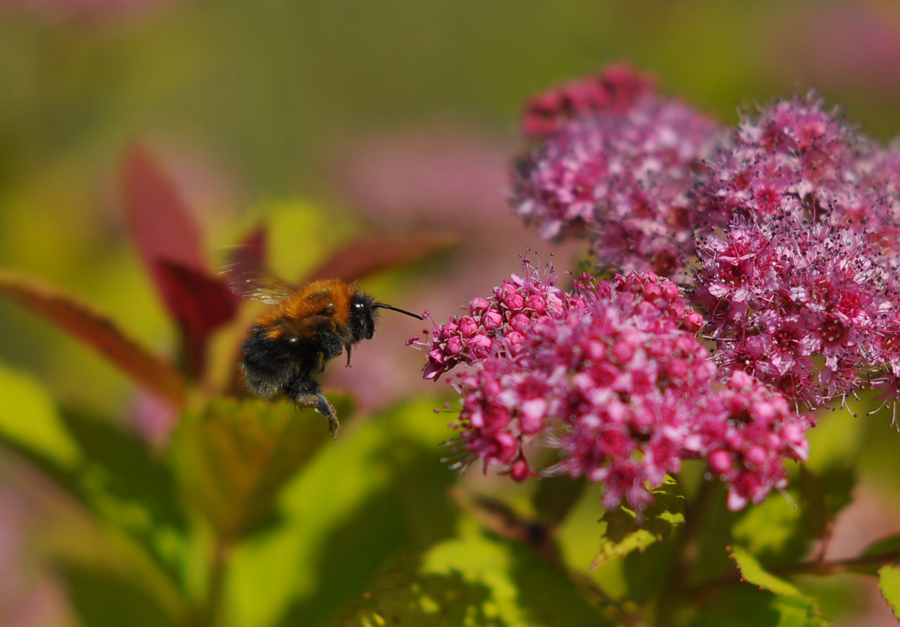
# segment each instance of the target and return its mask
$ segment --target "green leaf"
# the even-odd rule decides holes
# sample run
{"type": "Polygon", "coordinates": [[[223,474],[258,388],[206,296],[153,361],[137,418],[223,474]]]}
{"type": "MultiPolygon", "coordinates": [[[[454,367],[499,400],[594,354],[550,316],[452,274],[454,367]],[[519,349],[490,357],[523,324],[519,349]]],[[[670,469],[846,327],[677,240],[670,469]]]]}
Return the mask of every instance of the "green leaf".
{"type": "Polygon", "coordinates": [[[447,489],[459,476],[437,461],[441,454],[438,444],[447,437],[445,420],[435,418],[432,408],[437,404],[432,398],[395,407],[369,419],[347,426],[336,443],[325,444],[310,464],[292,479],[279,500],[279,522],[235,547],[225,593],[234,625],[265,627],[272,625],[334,626],[371,586],[372,577],[401,553],[418,553],[454,534],[457,516],[447,489]]]}
{"type": "Polygon", "coordinates": [[[373,627],[392,623],[412,627],[504,627],[508,624],[489,609],[492,602],[491,589],[482,583],[466,581],[462,574],[454,571],[447,574],[419,573],[416,561],[407,559],[387,569],[374,580],[371,590],[366,593],[351,617],[343,621],[344,627],[373,627]]]}
{"type": "Polygon", "coordinates": [[[0,364],[0,387],[3,391],[3,400],[0,406],[0,439],[34,456],[61,468],[74,468],[81,457],[81,453],[64,426],[54,405],[49,396],[34,379],[0,364]]]}
{"type": "Polygon", "coordinates": [[[745,549],[739,546],[732,549],[732,556],[741,572],[743,580],[775,593],[783,595],[797,597],[802,596],[801,591],[791,584],[767,572],[753,556],[745,549]]]}
{"type": "Polygon", "coordinates": [[[438,544],[426,554],[418,565],[408,560],[388,569],[377,577],[353,619],[345,624],[358,627],[377,625],[384,619],[387,623],[426,627],[431,625],[465,626],[567,627],[573,625],[614,625],[613,621],[588,602],[581,589],[561,572],[551,567],[526,546],[483,536],[472,527],[464,536],[438,544]]]}
{"type": "MultiPolygon", "coordinates": [[[[739,516],[732,529],[732,536],[734,541],[748,548],[751,552],[772,565],[785,565],[795,562],[806,554],[815,537],[803,518],[803,511],[779,492],[773,492],[761,504],[748,506],[739,516]]],[[[797,498],[797,492],[792,488],[786,493],[797,498]]]]}
{"type": "Polygon", "coordinates": [[[827,627],[830,623],[822,618],[809,599],[802,597],[777,595],[771,592],[743,584],[730,587],[710,596],[710,601],[699,608],[697,617],[690,623],[690,627],[827,627]]]}
{"type": "MultiPolygon", "coordinates": [[[[312,410],[301,411],[288,402],[269,403],[256,399],[234,399],[220,398],[211,400],[203,411],[183,413],[173,436],[171,454],[175,471],[189,502],[200,510],[224,543],[232,543],[256,531],[273,520],[275,501],[280,491],[293,474],[306,464],[329,435],[326,422],[312,410]]],[[[332,398],[339,416],[345,418],[351,413],[347,399],[332,398]]]]}
{"type": "Polygon", "coordinates": [[[176,481],[171,469],[159,456],[154,454],[146,441],[124,431],[105,420],[96,419],[80,411],[66,409],[61,417],[85,454],[85,467],[81,474],[84,487],[100,508],[109,505],[107,520],[129,526],[129,517],[126,509],[137,507],[144,510],[149,526],[165,525],[180,530],[186,529],[187,521],[178,495],[176,481]],[[115,509],[126,518],[117,521],[115,509]]]}
{"type": "Polygon", "coordinates": [[[888,565],[883,567],[878,570],[879,581],[878,586],[885,600],[891,608],[896,618],[900,619],[900,568],[888,565]]]}
{"type": "Polygon", "coordinates": [[[163,463],[153,458],[145,442],[122,432],[110,424],[73,411],[58,412],[42,389],[30,379],[0,366],[0,386],[5,392],[4,406],[0,411],[0,438],[44,473],[60,488],[103,521],[125,531],[142,545],[171,578],[175,575],[173,552],[177,550],[172,532],[185,529],[186,525],[172,475],[163,463]],[[7,416],[18,416],[18,420],[7,420],[7,416]]]}
{"type": "Polygon", "coordinates": [[[852,502],[852,492],[856,484],[856,472],[854,467],[832,467],[818,475],[814,474],[805,466],[800,466],[798,486],[800,491],[802,519],[817,539],[827,539],[832,532],[835,520],[839,512],[852,502]]]}
{"type": "Polygon", "coordinates": [[[83,625],[94,627],[178,627],[183,624],[183,617],[175,616],[144,589],[126,577],[107,570],[87,567],[83,565],[67,564],[61,570],[67,585],[70,600],[83,625]]]}
{"type": "Polygon", "coordinates": [[[624,506],[607,511],[601,519],[601,523],[605,525],[599,550],[590,567],[595,567],[611,559],[624,556],[636,550],[643,552],[651,545],[664,539],[674,530],[684,524],[684,497],[680,494],[677,484],[668,477],[661,487],[653,491],[654,501],[638,514],[624,506]]]}
{"type": "Polygon", "coordinates": [[[171,467],[151,451],[147,442],[114,426],[110,421],[97,419],[76,410],[65,410],[62,418],[84,452],[84,458],[73,478],[77,485],[68,491],[102,520],[123,530],[140,543],[173,580],[177,580],[181,555],[187,529],[187,521],[171,467]]]}

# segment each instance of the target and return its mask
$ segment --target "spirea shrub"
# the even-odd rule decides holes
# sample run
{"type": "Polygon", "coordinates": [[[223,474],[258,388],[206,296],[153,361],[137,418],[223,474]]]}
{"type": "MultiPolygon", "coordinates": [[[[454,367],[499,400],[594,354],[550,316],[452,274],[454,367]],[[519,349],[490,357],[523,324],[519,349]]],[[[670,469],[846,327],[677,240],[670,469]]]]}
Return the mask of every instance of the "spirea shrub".
{"type": "Polygon", "coordinates": [[[524,276],[505,280],[490,297],[473,299],[468,311],[436,329],[427,350],[426,380],[458,368],[451,381],[461,396],[456,462],[461,468],[478,459],[520,482],[542,475],[582,476],[603,485],[603,505],[645,507],[667,475],[677,475],[684,459],[703,458],[707,474],[728,484],[730,509],[761,502],[771,489],[787,486],[784,462],[807,459],[806,430],[816,423],[807,413],[866,388],[881,389],[889,400],[898,395],[898,349],[897,228],[900,209],[897,148],[884,148],[844,120],[814,93],[778,101],[743,115],[738,128],[730,129],[679,100],[658,95],[653,79],[619,64],[529,99],[520,128],[531,145],[511,172],[510,201],[513,210],[548,239],[578,238],[589,243],[595,268],[619,272],[613,281],[582,278],[567,292],[526,263],[524,276]],[[545,467],[535,466],[536,452],[549,448],[559,457],[545,467]]]}

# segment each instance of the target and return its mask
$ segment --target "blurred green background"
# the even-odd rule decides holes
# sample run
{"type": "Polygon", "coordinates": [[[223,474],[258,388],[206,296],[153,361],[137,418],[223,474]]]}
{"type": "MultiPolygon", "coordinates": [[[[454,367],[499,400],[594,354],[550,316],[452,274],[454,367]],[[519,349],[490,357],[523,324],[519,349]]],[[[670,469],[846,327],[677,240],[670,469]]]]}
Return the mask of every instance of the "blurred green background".
{"type": "MultiPolygon", "coordinates": [[[[366,2],[357,0],[322,2],[226,0],[0,0],[0,266],[34,275],[84,297],[115,318],[131,335],[163,354],[172,349],[175,333],[158,303],[128,235],[120,185],[123,154],[134,141],[148,147],[187,198],[205,232],[212,268],[222,262],[222,251],[264,215],[273,228],[273,264],[285,273],[299,273],[349,233],[395,226],[449,225],[430,212],[447,212],[444,194],[457,194],[465,179],[434,187],[434,206],[417,197],[415,213],[380,216],[377,201],[366,206],[366,188],[354,189],[340,174],[371,138],[388,142],[432,133],[452,144],[456,135],[511,160],[517,151],[516,120],[525,96],[621,59],[657,75],[664,92],[677,95],[733,125],[740,109],[815,86],[874,137],[886,142],[900,131],[900,6],[897,2],[657,0],[483,0],[366,2]]],[[[0,300],[0,364],[38,380],[57,402],[89,407],[126,421],[135,390],[109,363],[12,304],[0,300]]],[[[883,420],[869,419],[864,472],[882,510],[897,512],[900,437],[883,420]]],[[[424,294],[465,263],[465,242],[460,252],[430,266],[385,279],[384,290],[402,301],[407,283],[424,294]]],[[[21,625],[54,624],[9,617],[31,590],[14,567],[0,568],[0,617],[21,625]]],[[[30,520],[27,513],[0,515],[0,540],[17,544],[16,520],[30,520]]],[[[429,188],[400,170],[389,185],[429,188]]],[[[6,512],[18,512],[16,490],[0,491],[6,512]]],[[[17,472],[0,450],[0,476],[17,472]]],[[[504,211],[500,185],[488,205],[504,211]]],[[[418,369],[420,355],[405,356],[408,370],[418,369]]],[[[487,286],[500,282],[503,274],[482,277],[487,286]]],[[[51,603],[65,604],[57,592],[48,592],[51,603]]],[[[454,295],[460,305],[476,294],[454,295]]],[[[433,394],[424,384],[412,393],[433,394]]],[[[439,322],[454,310],[440,311],[439,322]]]]}

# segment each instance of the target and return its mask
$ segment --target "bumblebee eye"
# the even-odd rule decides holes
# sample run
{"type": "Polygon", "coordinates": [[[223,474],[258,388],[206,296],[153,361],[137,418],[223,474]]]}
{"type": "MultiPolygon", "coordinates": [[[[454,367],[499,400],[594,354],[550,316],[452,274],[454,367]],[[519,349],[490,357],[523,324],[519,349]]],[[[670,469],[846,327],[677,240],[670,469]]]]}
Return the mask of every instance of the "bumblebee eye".
{"type": "Polygon", "coordinates": [[[296,343],[298,342],[298,338],[295,336],[291,336],[288,338],[288,342],[292,344],[296,343]]]}

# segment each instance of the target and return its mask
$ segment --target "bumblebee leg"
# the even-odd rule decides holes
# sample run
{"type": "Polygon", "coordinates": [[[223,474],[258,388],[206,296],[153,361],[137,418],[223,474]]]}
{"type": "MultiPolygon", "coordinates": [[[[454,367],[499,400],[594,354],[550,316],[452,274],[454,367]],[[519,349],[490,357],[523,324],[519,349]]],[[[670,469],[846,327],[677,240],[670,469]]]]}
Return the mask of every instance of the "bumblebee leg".
{"type": "Polygon", "coordinates": [[[327,418],[329,422],[329,428],[333,439],[337,440],[337,433],[340,428],[340,424],[334,408],[321,391],[317,395],[317,399],[315,407],[316,411],[327,418]]]}
{"type": "Polygon", "coordinates": [[[352,346],[349,343],[346,347],[347,357],[346,367],[350,367],[351,351],[352,346]]]}
{"type": "Polygon", "coordinates": [[[300,407],[313,409],[328,419],[332,437],[336,439],[340,424],[334,408],[321,391],[320,385],[312,378],[295,377],[285,389],[285,393],[294,403],[300,407]]]}

